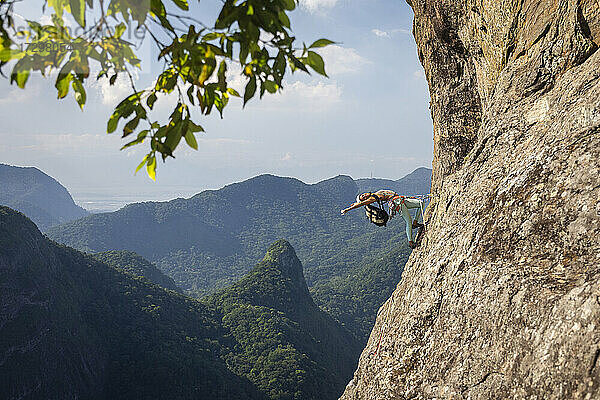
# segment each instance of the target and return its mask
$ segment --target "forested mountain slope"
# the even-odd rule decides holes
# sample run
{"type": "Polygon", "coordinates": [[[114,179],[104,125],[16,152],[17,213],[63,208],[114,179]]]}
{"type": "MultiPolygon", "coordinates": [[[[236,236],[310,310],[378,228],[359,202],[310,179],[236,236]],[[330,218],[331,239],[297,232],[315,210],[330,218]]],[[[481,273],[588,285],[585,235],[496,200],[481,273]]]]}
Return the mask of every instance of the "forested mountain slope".
{"type": "Polygon", "coordinates": [[[405,242],[403,219],[399,218],[382,230],[368,223],[361,209],[341,217],[339,210],[354,201],[359,188],[350,177],[341,176],[310,185],[296,179],[263,175],[216,190],[205,191],[189,199],[178,199],[162,203],[151,202],[131,204],[116,212],[94,215],[53,228],[47,233],[55,240],[82,250],[93,252],[124,249],[132,250],[153,262],[176,281],[179,286],[190,293],[199,295],[239,279],[251,266],[258,261],[269,244],[280,238],[286,238],[294,247],[303,261],[309,286],[335,276],[345,276],[351,267],[367,255],[405,242]]]}
{"type": "Polygon", "coordinates": [[[144,273],[138,258],[130,253],[104,254],[99,258],[109,258],[117,267],[113,268],[92,257],[50,241],[23,215],[6,207],[0,207],[0,359],[0,399],[62,399],[69,398],[106,399],[335,399],[342,391],[354,368],[361,347],[351,334],[312,303],[302,272],[302,266],[288,242],[278,242],[272,246],[262,262],[234,287],[224,290],[201,302],[162,288],[129,272],[144,273]]]}
{"type": "Polygon", "coordinates": [[[355,367],[362,346],[350,333],[317,307],[310,296],[303,274],[303,268],[290,244],[282,240],[271,245],[263,259],[247,275],[234,285],[209,297],[207,301],[218,309],[222,316],[223,325],[230,330],[239,345],[227,360],[235,372],[248,377],[260,389],[274,398],[316,399],[336,399],[342,392],[355,367]]]}
{"type": "Polygon", "coordinates": [[[378,251],[363,259],[352,267],[346,275],[333,277],[329,280],[318,283],[311,289],[312,296],[322,309],[334,317],[357,337],[364,346],[373,327],[378,309],[391,294],[400,280],[405,264],[409,257],[411,251],[409,247],[403,244],[378,251]]]}
{"type": "Polygon", "coordinates": [[[265,398],[248,380],[231,372],[219,357],[221,353],[234,346],[213,310],[198,302],[122,273],[72,249],[56,245],[43,237],[33,223],[20,214],[6,207],[0,207],[0,301],[1,307],[0,323],[0,399],[57,399],[74,398],[97,399],[178,399],[203,398],[228,399],[265,398]]]}
{"type": "Polygon", "coordinates": [[[32,167],[18,167],[4,164],[0,164],[0,205],[5,205],[22,212],[32,219],[41,230],[45,230],[49,227],[80,218],[88,214],[88,212],[75,204],[67,189],[54,179],[36,168],[32,167]]]}
{"type": "Polygon", "coordinates": [[[139,277],[144,277],[150,282],[167,289],[176,291],[181,293],[182,291],[175,283],[172,278],[167,276],[154,265],[139,255],[130,251],[122,250],[120,251],[109,251],[98,253],[92,255],[95,259],[121,271],[139,277]]]}

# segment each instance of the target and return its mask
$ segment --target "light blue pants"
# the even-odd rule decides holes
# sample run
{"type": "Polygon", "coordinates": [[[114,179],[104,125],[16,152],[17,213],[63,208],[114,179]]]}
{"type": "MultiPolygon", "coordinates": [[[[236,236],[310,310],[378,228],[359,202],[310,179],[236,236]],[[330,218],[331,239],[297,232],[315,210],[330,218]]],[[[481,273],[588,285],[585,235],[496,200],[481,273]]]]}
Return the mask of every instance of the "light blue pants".
{"type": "Polygon", "coordinates": [[[400,198],[390,201],[388,204],[393,213],[400,212],[406,224],[406,234],[409,241],[413,241],[413,219],[410,213],[409,209],[418,209],[415,220],[421,224],[423,220],[422,209],[423,211],[423,201],[419,199],[413,198],[404,198],[400,197],[400,198]]]}

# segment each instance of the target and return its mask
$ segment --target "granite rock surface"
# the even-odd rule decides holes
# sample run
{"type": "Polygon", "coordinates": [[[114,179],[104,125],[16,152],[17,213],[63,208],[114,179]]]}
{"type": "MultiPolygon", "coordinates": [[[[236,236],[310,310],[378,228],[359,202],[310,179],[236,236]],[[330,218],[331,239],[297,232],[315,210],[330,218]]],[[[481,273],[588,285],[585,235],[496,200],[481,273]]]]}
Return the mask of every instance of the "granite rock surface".
{"type": "Polygon", "coordinates": [[[596,0],[409,0],[415,14],[413,33],[429,84],[434,127],[433,200],[426,213],[427,231],[421,246],[412,253],[399,286],[381,309],[352,381],[348,385],[342,399],[600,399],[600,50],[600,1],[596,0]]]}

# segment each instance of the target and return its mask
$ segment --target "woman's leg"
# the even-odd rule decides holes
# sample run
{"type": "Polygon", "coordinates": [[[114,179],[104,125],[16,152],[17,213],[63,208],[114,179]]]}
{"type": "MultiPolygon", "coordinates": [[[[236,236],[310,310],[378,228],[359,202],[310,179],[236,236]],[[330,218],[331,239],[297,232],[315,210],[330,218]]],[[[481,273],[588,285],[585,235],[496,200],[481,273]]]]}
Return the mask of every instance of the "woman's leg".
{"type": "Polygon", "coordinates": [[[423,217],[422,212],[423,208],[422,204],[422,200],[414,198],[405,198],[404,203],[407,209],[418,209],[417,212],[415,220],[416,222],[421,223],[423,222],[423,217]]]}
{"type": "Polygon", "coordinates": [[[413,242],[412,235],[412,218],[410,214],[409,210],[404,201],[400,205],[400,211],[404,220],[405,220],[406,226],[405,231],[406,229],[406,234],[409,242],[413,242]]]}

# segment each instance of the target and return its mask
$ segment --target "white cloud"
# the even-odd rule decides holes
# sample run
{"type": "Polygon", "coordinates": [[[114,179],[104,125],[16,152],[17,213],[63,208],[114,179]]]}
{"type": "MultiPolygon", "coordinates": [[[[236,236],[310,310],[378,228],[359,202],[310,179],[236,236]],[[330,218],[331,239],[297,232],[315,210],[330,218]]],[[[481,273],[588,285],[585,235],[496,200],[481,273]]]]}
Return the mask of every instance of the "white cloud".
{"type": "MultiPolygon", "coordinates": [[[[11,146],[12,150],[21,153],[28,152],[43,153],[46,155],[60,155],[76,153],[80,155],[87,155],[105,152],[114,152],[119,143],[115,143],[115,136],[103,134],[92,134],[88,133],[80,134],[31,134],[19,135],[19,140],[11,146]]],[[[6,134],[0,132],[0,139],[6,134]]]]}
{"type": "Polygon", "coordinates": [[[371,30],[372,33],[381,38],[390,38],[397,33],[405,34],[410,35],[412,34],[411,30],[403,28],[398,28],[386,31],[387,30],[381,30],[376,28],[371,30]]]}
{"type": "Polygon", "coordinates": [[[377,29],[372,29],[372,33],[379,37],[389,38],[390,36],[390,34],[388,32],[377,29]]]}
{"type": "Polygon", "coordinates": [[[22,89],[15,86],[11,89],[9,91],[0,93],[0,105],[8,105],[18,103],[25,103],[31,100],[36,98],[40,93],[40,89],[39,85],[35,85],[29,84],[26,89],[22,89]]]}
{"type": "Polygon", "coordinates": [[[300,108],[316,110],[321,110],[341,101],[342,92],[342,88],[335,83],[326,84],[322,82],[315,84],[309,84],[299,81],[290,84],[284,85],[283,91],[276,95],[269,96],[268,100],[281,105],[289,106],[295,108],[300,108]]]}
{"type": "Polygon", "coordinates": [[[130,83],[129,78],[121,74],[116,80],[114,85],[110,85],[109,79],[104,77],[97,81],[94,85],[99,89],[103,104],[111,106],[115,106],[127,95],[132,93],[133,90],[130,83]]]}
{"type": "Polygon", "coordinates": [[[330,76],[347,73],[354,73],[359,71],[363,65],[370,63],[368,60],[358,54],[356,50],[352,48],[346,48],[336,45],[324,47],[320,52],[324,59],[326,71],[330,76]]]}
{"type": "Polygon", "coordinates": [[[198,142],[203,144],[219,146],[220,145],[228,146],[233,145],[246,145],[251,143],[251,141],[243,139],[223,138],[197,138],[198,142]]]}
{"type": "Polygon", "coordinates": [[[292,158],[292,154],[290,152],[286,152],[280,159],[280,161],[290,161],[292,158]]]}
{"type": "Polygon", "coordinates": [[[43,15],[39,18],[39,22],[44,25],[52,25],[53,23],[51,16],[47,15],[43,15]]]}
{"type": "Polygon", "coordinates": [[[299,0],[300,6],[304,9],[312,13],[323,12],[332,8],[337,4],[337,0],[299,0]]]}

